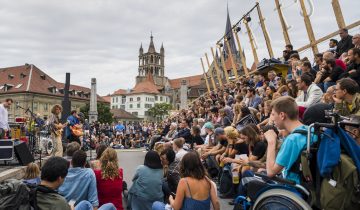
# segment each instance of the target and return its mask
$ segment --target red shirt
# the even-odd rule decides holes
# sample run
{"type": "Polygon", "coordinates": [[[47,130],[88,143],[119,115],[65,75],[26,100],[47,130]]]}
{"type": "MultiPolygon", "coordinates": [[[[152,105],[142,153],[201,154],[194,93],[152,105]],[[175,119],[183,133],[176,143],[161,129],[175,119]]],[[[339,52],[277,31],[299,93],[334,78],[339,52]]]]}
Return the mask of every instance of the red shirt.
{"type": "Polygon", "coordinates": [[[123,180],[123,171],[120,167],[119,172],[120,177],[116,179],[112,180],[110,179],[106,180],[102,179],[101,174],[101,170],[94,170],[96,176],[99,205],[100,206],[107,203],[112,203],[117,209],[118,210],[123,210],[122,201],[123,180]]]}
{"type": "Polygon", "coordinates": [[[346,64],[341,60],[339,59],[337,59],[335,60],[336,66],[342,67],[341,68],[345,71],[347,67],[346,68],[346,64]]]}

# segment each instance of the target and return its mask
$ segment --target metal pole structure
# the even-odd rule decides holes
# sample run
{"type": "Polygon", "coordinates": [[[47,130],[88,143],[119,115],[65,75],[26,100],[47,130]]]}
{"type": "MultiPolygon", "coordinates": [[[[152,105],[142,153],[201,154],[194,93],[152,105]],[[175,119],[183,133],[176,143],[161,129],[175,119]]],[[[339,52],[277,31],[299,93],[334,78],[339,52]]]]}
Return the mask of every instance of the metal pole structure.
{"type": "Polygon", "coordinates": [[[235,80],[239,80],[238,79],[237,69],[235,64],[233,55],[231,51],[230,45],[227,39],[228,38],[224,38],[225,43],[229,53],[229,57],[232,65],[232,69],[235,77],[235,80]]]}
{"type": "Polygon", "coordinates": [[[332,0],[332,5],[336,19],[339,29],[345,28],[346,26],[342,12],[339,2],[339,0],[332,0]]]}
{"type": "Polygon", "coordinates": [[[309,39],[313,53],[314,55],[318,53],[319,52],[317,46],[316,42],[315,37],[311,23],[308,13],[307,13],[305,5],[304,0],[300,0],[300,3],[303,15],[306,28],[309,39]]]}
{"type": "Polygon", "coordinates": [[[213,60],[215,67],[218,80],[221,87],[223,86],[222,79],[220,75],[220,70],[218,65],[217,60],[214,53],[213,47],[210,47],[213,58],[213,60]]]}
{"type": "Polygon", "coordinates": [[[220,45],[217,45],[219,49],[220,53],[220,56],[222,65],[226,80],[227,84],[231,83],[230,82],[229,77],[226,66],[224,58],[221,47],[220,45]]]}
{"type": "Polygon", "coordinates": [[[257,1],[257,9],[260,22],[263,33],[266,43],[268,51],[270,58],[273,58],[274,56],[274,54],[272,48],[270,39],[267,29],[265,25],[265,19],[262,14],[259,3],[257,1]]]}
{"type": "Polygon", "coordinates": [[[284,38],[286,45],[289,44],[291,44],[290,37],[289,37],[287,25],[286,25],[284,17],[282,13],[281,6],[279,2],[279,0],[275,0],[276,8],[277,9],[280,20],[280,21],[282,28],[284,38]]]}
{"type": "Polygon", "coordinates": [[[207,53],[205,53],[205,55],[208,67],[208,72],[210,72],[211,79],[214,91],[215,90],[217,90],[217,88],[213,74],[210,64],[208,58],[207,53]]]}
{"type": "Polygon", "coordinates": [[[203,63],[202,58],[200,58],[202,66],[204,78],[206,83],[207,88],[209,95],[211,92],[211,91],[209,83],[207,79],[207,74],[206,76],[205,68],[203,63]]]}
{"type": "Polygon", "coordinates": [[[246,27],[250,42],[251,46],[254,59],[254,62],[256,66],[259,62],[258,56],[256,50],[254,42],[254,40],[253,36],[252,31],[249,26],[247,21],[245,20],[243,21],[246,27]]]}
{"type": "Polygon", "coordinates": [[[242,66],[244,70],[246,76],[248,76],[249,72],[246,64],[246,59],[243,53],[242,47],[240,41],[239,37],[236,30],[234,30],[234,34],[236,35],[234,35],[238,46],[238,50],[240,55],[241,63],[242,61],[242,66]]]}

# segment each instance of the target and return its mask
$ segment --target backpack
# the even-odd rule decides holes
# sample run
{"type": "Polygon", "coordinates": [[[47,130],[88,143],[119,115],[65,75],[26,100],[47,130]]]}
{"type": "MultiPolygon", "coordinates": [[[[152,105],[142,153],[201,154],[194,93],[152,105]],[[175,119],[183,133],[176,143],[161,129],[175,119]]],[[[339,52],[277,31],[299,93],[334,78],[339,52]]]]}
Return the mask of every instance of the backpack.
{"type": "Polygon", "coordinates": [[[226,197],[230,197],[233,196],[234,192],[234,186],[232,178],[232,174],[230,165],[225,165],[223,169],[222,173],[220,177],[219,184],[219,192],[226,197]]]}
{"type": "Polygon", "coordinates": [[[219,175],[219,166],[218,166],[214,156],[210,155],[212,156],[210,156],[205,160],[207,171],[211,178],[215,178],[216,177],[219,175]]]}
{"type": "Polygon", "coordinates": [[[348,155],[342,154],[340,156],[340,162],[333,170],[331,178],[324,178],[321,184],[321,189],[320,198],[321,208],[329,210],[348,209],[360,209],[360,186],[359,179],[356,166],[354,164],[353,160],[348,155]]]}
{"type": "Polygon", "coordinates": [[[38,209],[36,203],[36,187],[31,185],[27,185],[20,180],[13,179],[9,179],[4,181],[0,184],[0,210],[10,210],[8,209],[15,210],[36,210],[38,209]]]}

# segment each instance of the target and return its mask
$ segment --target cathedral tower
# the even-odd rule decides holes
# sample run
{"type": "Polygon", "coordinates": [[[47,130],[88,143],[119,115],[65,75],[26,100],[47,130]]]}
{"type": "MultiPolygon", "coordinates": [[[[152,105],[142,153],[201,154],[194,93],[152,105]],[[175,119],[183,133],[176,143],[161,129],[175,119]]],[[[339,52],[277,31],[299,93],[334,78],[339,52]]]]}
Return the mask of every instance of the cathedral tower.
{"type": "Polygon", "coordinates": [[[164,74],[164,60],[165,54],[164,56],[165,51],[163,45],[161,45],[160,52],[160,53],[156,52],[155,45],[154,47],[153,37],[151,33],[149,47],[147,52],[145,54],[141,43],[141,45],[139,51],[139,58],[138,75],[136,78],[136,83],[138,83],[146,79],[148,74],[152,74],[154,81],[156,85],[164,87],[167,80],[167,79],[164,74]]]}

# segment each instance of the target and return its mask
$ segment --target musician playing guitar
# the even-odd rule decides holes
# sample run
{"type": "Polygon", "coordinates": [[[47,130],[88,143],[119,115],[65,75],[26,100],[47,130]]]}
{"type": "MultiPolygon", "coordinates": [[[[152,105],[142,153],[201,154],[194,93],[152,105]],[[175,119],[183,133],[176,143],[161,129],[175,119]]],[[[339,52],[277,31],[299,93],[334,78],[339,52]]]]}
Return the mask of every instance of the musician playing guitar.
{"type": "Polygon", "coordinates": [[[58,104],[57,104],[52,107],[51,112],[52,113],[49,118],[48,121],[51,133],[51,137],[53,144],[53,149],[51,155],[54,156],[62,157],[63,155],[62,136],[62,131],[66,124],[61,124],[59,118],[59,116],[62,111],[62,107],[58,104]]]}
{"type": "Polygon", "coordinates": [[[83,135],[82,126],[80,123],[80,118],[76,110],[72,110],[71,113],[71,115],[67,118],[67,122],[69,123],[66,130],[66,136],[70,143],[71,142],[75,141],[77,142],[81,145],[80,137],[83,135]]]}

